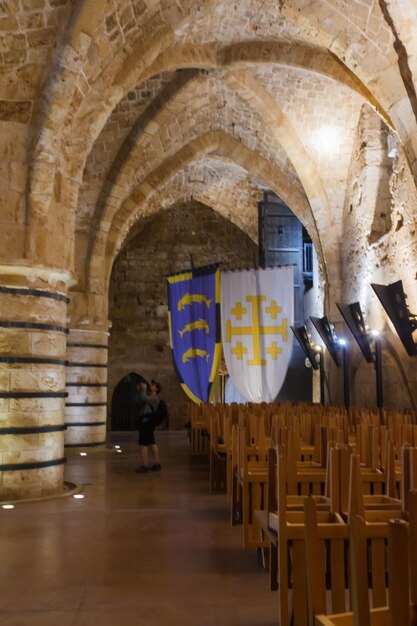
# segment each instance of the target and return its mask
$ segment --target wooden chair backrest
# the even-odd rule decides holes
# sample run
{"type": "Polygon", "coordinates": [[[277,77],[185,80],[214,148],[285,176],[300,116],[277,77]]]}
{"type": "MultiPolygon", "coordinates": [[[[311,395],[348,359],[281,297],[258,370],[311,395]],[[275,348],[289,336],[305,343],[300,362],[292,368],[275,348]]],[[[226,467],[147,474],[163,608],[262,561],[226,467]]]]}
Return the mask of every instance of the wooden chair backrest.
{"type": "MultiPolygon", "coordinates": [[[[415,534],[415,527],[410,529],[406,521],[398,519],[388,521],[388,550],[387,554],[388,568],[388,625],[393,626],[411,626],[410,619],[410,599],[409,552],[409,535],[415,534]]],[[[354,517],[350,525],[350,572],[352,603],[353,621],[354,626],[371,626],[371,616],[369,602],[369,596],[367,588],[368,574],[366,535],[366,526],[364,520],[359,517],[354,517]]]]}
{"type": "Polygon", "coordinates": [[[313,497],[306,498],[304,511],[307,582],[308,611],[309,625],[314,626],[314,615],[328,613],[326,597],[326,580],[330,581],[331,608],[333,612],[342,613],[347,610],[346,601],[346,579],[345,544],[348,539],[348,526],[340,524],[318,524],[316,503],[313,497]]]}
{"type": "Polygon", "coordinates": [[[314,626],[314,616],[319,614],[344,613],[350,610],[349,602],[347,573],[350,567],[353,572],[349,579],[352,595],[356,592],[355,600],[362,606],[364,597],[368,598],[368,588],[372,590],[373,605],[377,607],[386,606],[386,591],[385,574],[386,570],[385,555],[386,539],[388,535],[388,524],[384,523],[367,525],[360,516],[355,516],[350,520],[349,526],[318,524],[316,503],[313,498],[307,498],[305,506],[305,526],[307,581],[307,590],[309,610],[309,625],[314,626]],[[326,599],[326,580],[330,588],[330,603],[326,599]],[[363,556],[368,554],[368,543],[371,556],[369,565],[363,556]],[[352,553],[351,546],[359,542],[361,546],[352,553]],[[357,529],[357,520],[361,521],[363,528],[357,529]],[[345,546],[349,541],[349,551],[346,551],[345,546]]]}

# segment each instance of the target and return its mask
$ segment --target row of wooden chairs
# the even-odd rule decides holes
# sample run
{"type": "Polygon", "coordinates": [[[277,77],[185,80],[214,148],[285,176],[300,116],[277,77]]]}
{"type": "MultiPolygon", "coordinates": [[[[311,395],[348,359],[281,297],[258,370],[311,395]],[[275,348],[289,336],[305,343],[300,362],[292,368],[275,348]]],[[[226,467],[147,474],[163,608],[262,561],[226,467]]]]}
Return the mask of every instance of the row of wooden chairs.
{"type": "Polygon", "coordinates": [[[414,626],[417,622],[417,491],[413,490],[409,494],[408,500],[409,504],[408,521],[396,518],[383,522],[368,523],[362,516],[352,516],[348,526],[338,526],[332,537],[320,526],[314,501],[309,498],[305,506],[305,547],[308,618],[306,623],[310,626],[414,626]],[[327,597],[326,588],[330,588],[331,608],[327,597]],[[330,567],[326,570],[326,559],[330,553],[330,567]]]}
{"type": "MultiPolygon", "coordinates": [[[[348,571],[355,571],[363,542],[351,546],[350,537],[364,536],[369,556],[365,593],[370,589],[372,609],[368,611],[371,624],[397,624],[390,616],[396,609],[387,609],[386,577],[388,568],[386,561],[386,548],[391,527],[390,518],[397,518],[396,526],[407,525],[414,503],[413,487],[417,487],[417,457],[415,417],[407,413],[385,413],[382,425],[373,414],[361,411],[350,417],[337,412],[303,411],[288,407],[281,413],[273,412],[270,405],[252,411],[239,405],[220,409],[207,409],[210,435],[210,451],[227,470],[224,482],[230,500],[232,523],[243,525],[243,544],[248,547],[270,547],[270,586],[279,592],[280,626],[298,626],[363,624],[357,621],[358,589],[348,571]],[[311,553],[315,552],[324,568],[310,571],[311,553]]],[[[408,599],[403,592],[402,605],[409,607],[408,599]]]]}
{"type": "Polygon", "coordinates": [[[417,445],[417,414],[411,410],[395,411],[353,408],[348,412],[342,407],[337,407],[303,403],[296,404],[288,403],[283,404],[269,403],[225,405],[188,404],[188,422],[192,455],[207,456],[210,461],[210,491],[227,490],[230,497],[230,480],[229,476],[232,426],[236,424],[247,428],[249,439],[256,440],[256,432],[260,421],[265,421],[265,435],[272,441],[277,441],[276,430],[282,428],[290,428],[299,432],[304,447],[313,446],[317,451],[316,433],[321,426],[342,430],[344,442],[351,436],[360,440],[360,453],[367,465],[372,466],[372,445],[377,436],[382,440],[389,431],[389,439],[394,441],[398,448],[406,441],[411,445],[417,445]],[[369,444],[361,432],[369,433],[370,429],[377,428],[369,444]],[[229,452],[229,465],[226,470],[227,456],[229,452]]]}
{"type": "MultiPolygon", "coordinates": [[[[334,567],[343,562],[347,538],[347,526],[353,518],[360,516],[364,520],[375,570],[372,580],[372,593],[377,606],[383,606],[383,595],[385,575],[384,562],[385,546],[388,530],[388,521],[392,518],[408,519],[411,506],[409,499],[409,489],[415,487],[412,470],[417,449],[403,448],[402,455],[404,479],[401,483],[401,499],[379,494],[363,494],[363,486],[367,478],[366,469],[361,465],[359,456],[350,450],[349,496],[345,507],[343,495],[344,476],[341,472],[343,455],[347,446],[334,446],[329,449],[325,496],[309,495],[309,507],[314,507],[321,538],[327,542],[326,560],[327,568],[334,567]]],[[[285,449],[279,448],[269,450],[268,465],[268,493],[267,510],[256,513],[263,535],[268,538],[270,545],[270,589],[279,589],[280,626],[288,626],[291,615],[289,593],[291,588],[293,599],[293,626],[305,626],[307,622],[306,584],[305,525],[303,513],[307,497],[289,494],[285,478],[285,449]]],[[[345,597],[345,584],[342,587],[343,567],[332,588],[332,608],[339,613],[347,607],[341,602],[345,597]]]]}
{"type": "MultiPolygon", "coordinates": [[[[297,416],[286,421],[280,416],[266,414],[258,410],[256,415],[243,411],[238,411],[233,425],[233,411],[229,408],[223,411],[211,412],[210,425],[211,481],[212,491],[222,481],[230,503],[232,524],[243,524],[243,543],[245,547],[264,547],[254,512],[265,507],[267,478],[266,455],[268,445],[284,443],[287,450],[287,482],[291,493],[323,495],[326,478],[327,440],[346,444],[360,452],[367,471],[364,475],[364,489],[369,493],[382,493],[384,487],[387,445],[398,440],[392,428],[371,426],[367,424],[357,424],[355,431],[350,431],[339,415],[323,414],[314,424],[314,431],[310,426],[308,443],[302,438],[309,429],[301,428],[302,420],[297,416]],[[220,422],[219,416],[228,419],[229,428],[223,428],[221,436],[215,428],[220,422]],[[303,467],[298,482],[295,477],[297,462],[303,467]],[[219,468],[221,462],[223,467],[221,473],[217,473],[214,468],[219,468]]],[[[398,489],[399,482],[398,467],[395,475],[395,465],[390,465],[394,473],[390,483],[393,495],[398,489]]],[[[398,446],[393,446],[395,459],[397,459],[398,446]]]]}
{"type": "MultiPolygon", "coordinates": [[[[278,442],[282,447],[285,458],[285,473],[288,495],[324,495],[328,472],[327,461],[327,452],[328,442],[341,445],[340,454],[341,475],[345,477],[340,493],[344,508],[347,509],[349,464],[352,450],[356,450],[355,439],[344,435],[344,430],[335,428],[317,427],[314,447],[302,444],[300,432],[281,428],[275,432],[275,441],[266,437],[263,421],[259,420],[256,440],[251,437],[246,427],[233,426],[232,430],[230,454],[226,449],[228,464],[228,495],[231,506],[231,514],[232,524],[243,524],[243,543],[245,547],[264,547],[264,543],[260,538],[257,519],[253,512],[265,508],[267,485],[267,446],[278,442]]],[[[399,462],[397,458],[398,449],[387,436],[381,446],[374,446],[373,464],[369,466],[359,458],[363,466],[362,473],[363,490],[367,494],[381,494],[386,492],[393,497],[398,497],[401,477],[399,462]]],[[[366,437],[362,427],[362,440],[366,437]]],[[[384,433],[389,436],[389,430],[384,433]]]]}

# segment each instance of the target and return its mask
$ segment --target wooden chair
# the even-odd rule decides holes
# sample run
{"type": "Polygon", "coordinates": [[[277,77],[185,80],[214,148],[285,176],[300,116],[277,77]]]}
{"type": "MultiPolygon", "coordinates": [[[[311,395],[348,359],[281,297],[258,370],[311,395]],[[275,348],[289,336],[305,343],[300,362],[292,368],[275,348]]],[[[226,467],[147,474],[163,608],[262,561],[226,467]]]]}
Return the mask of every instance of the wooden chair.
{"type": "MultiPolygon", "coordinates": [[[[310,499],[306,502],[305,513],[306,557],[307,569],[307,591],[309,602],[309,625],[314,626],[314,616],[318,614],[326,614],[330,612],[341,613],[347,612],[350,608],[348,588],[349,554],[346,549],[349,539],[349,526],[327,527],[319,523],[314,501],[310,499]],[[326,594],[326,582],[330,593],[326,594]]],[[[385,547],[388,534],[388,521],[365,523],[363,520],[364,532],[371,556],[368,575],[366,582],[366,593],[371,590],[374,607],[386,606],[386,580],[385,547]]],[[[359,519],[354,516],[353,520],[359,519]]]]}
{"type": "MultiPolygon", "coordinates": [[[[350,611],[345,610],[346,605],[339,603],[334,614],[327,610],[322,553],[318,540],[319,534],[318,525],[314,517],[314,503],[309,502],[306,508],[306,538],[307,566],[313,562],[315,569],[307,567],[307,583],[309,602],[309,626],[415,626],[417,622],[417,491],[412,491],[409,496],[410,508],[410,525],[404,520],[394,519],[386,523],[369,525],[359,516],[353,517],[349,525],[349,563],[351,604],[350,611]],[[387,566],[385,562],[385,550],[378,549],[376,555],[369,546],[370,540],[381,542],[384,538],[388,538],[387,566]],[[371,580],[373,608],[370,608],[369,584],[371,580]],[[388,570],[388,606],[385,574],[386,566],[388,570]]],[[[341,592],[345,574],[340,559],[331,566],[330,576],[332,584],[338,584],[341,592]]]]}
{"type": "MultiPolygon", "coordinates": [[[[388,479],[377,471],[362,467],[360,458],[358,454],[353,453],[349,447],[343,446],[341,449],[341,462],[340,483],[341,505],[340,512],[346,519],[350,519],[353,515],[360,515],[365,518],[365,512],[369,520],[374,519],[372,511],[386,511],[385,519],[389,519],[389,515],[396,517],[401,514],[402,505],[399,499],[391,496],[390,493],[396,493],[391,488],[394,479],[388,479]],[[379,489],[375,489],[374,485],[380,485],[385,484],[381,481],[386,481],[387,495],[379,494],[379,489]],[[364,493],[364,485],[367,492],[368,493],[364,493]],[[375,493],[369,493],[370,490],[375,493]]],[[[379,515],[378,519],[382,519],[379,515]]]]}
{"type": "Polygon", "coordinates": [[[203,456],[208,458],[209,454],[209,431],[210,427],[209,418],[208,405],[189,404],[188,413],[190,425],[190,429],[189,433],[191,449],[191,455],[195,457],[203,456]]]}
{"type": "MultiPolygon", "coordinates": [[[[306,626],[307,622],[306,583],[306,568],[304,546],[304,525],[303,508],[306,497],[298,495],[288,495],[285,477],[285,460],[282,453],[283,447],[277,450],[270,450],[269,461],[269,476],[272,483],[272,488],[268,490],[268,511],[260,513],[259,522],[270,542],[270,589],[279,591],[279,604],[280,626],[287,626],[291,623],[295,626],[306,626]],[[276,472],[272,471],[276,461],[276,472]],[[274,475],[276,481],[274,485],[274,475]]],[[[335,500],[334,506],[331,499],[321,496],[314,496],[318,512],[320,523],[331,525],[344,523],[340,516],[331,509],[338,507],[338,494],[333,491],[332,495],[335,500]]]]}
{"type": "Polygon", "coordinates": [[[210,428],[210,492],[227,492],[228,485],[227,462],[227,455],[230,444],[231,430],[231,414],[226,405],[214,405],[211,409],[209,418],[210,428]]]}
{"type": "MultiPolygon", "coordinates": [[[[350,539],[350,561],[352,605],[352,611],[348,613],[324,615],[319,613],[315,617],[314,626],[415,626],[417,622],[417,603],[412,591],[410,603],[409,559],[417,558],[417,554],[409,555],[409,532],[407,523],[403,520],[389,520],[388,525],[388,606],[370,609],[367,584],[368,580],[367,551],[365,528],[363,520],[358,517],[352,520],[350,539]]],[[[412,529],[410,533],[416,530],[412,529]]]]}
{"type": "Polygon", "coordinates": [[[231,511],[232,525],[243,524],[243,547],[267,547],[267,540],[262,540],[258,522],[255,516],[255,511],[263,509],[266,495],[267,471],[267,450],[264,429],[261,422],[257,434],[257,439],[255,443],[252,436],[249,442],[246,428],[234,428],[232,434],[233,438],[234,460],[232,474],[232,496],[231,511]]]}

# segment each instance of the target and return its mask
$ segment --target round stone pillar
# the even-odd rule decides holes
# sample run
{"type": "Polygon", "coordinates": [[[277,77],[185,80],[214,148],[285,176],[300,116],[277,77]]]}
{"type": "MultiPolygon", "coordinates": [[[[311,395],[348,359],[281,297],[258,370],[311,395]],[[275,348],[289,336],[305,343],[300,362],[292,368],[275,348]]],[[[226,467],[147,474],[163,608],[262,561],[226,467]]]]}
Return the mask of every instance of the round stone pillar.
{"type": "Polygon", "coordinates": [[[52,270],[43,267],[0,265],[0,500],[34,498],[58,493],[63,490],[64,478],[64,421],[67,318],[68,299],[66,294],[71,277],[69,273],[52,270]]]}
{"type": "Polygon", "coordinates": [[[65,408],[65,422],[66,426],[65,441],[65,447],[87,447],[104,445],[106,441],[107,391],[108,331],[92,329],[71,328],[67,338],[67,363],[66,388],[68,395],[65,408]]]}

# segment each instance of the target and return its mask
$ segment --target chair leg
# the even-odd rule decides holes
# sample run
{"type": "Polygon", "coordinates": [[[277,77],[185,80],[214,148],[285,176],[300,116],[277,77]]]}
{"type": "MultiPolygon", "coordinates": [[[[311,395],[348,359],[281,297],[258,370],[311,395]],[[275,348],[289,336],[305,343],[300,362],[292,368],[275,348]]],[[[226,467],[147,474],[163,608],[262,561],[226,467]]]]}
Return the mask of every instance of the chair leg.
{"type": "Polygon", "coordinates": [[[269,571],[270,575],[270,590],[275,592],[278,588],[278,549],[277,545],[270,541],[270,567],[269,571]]]}

